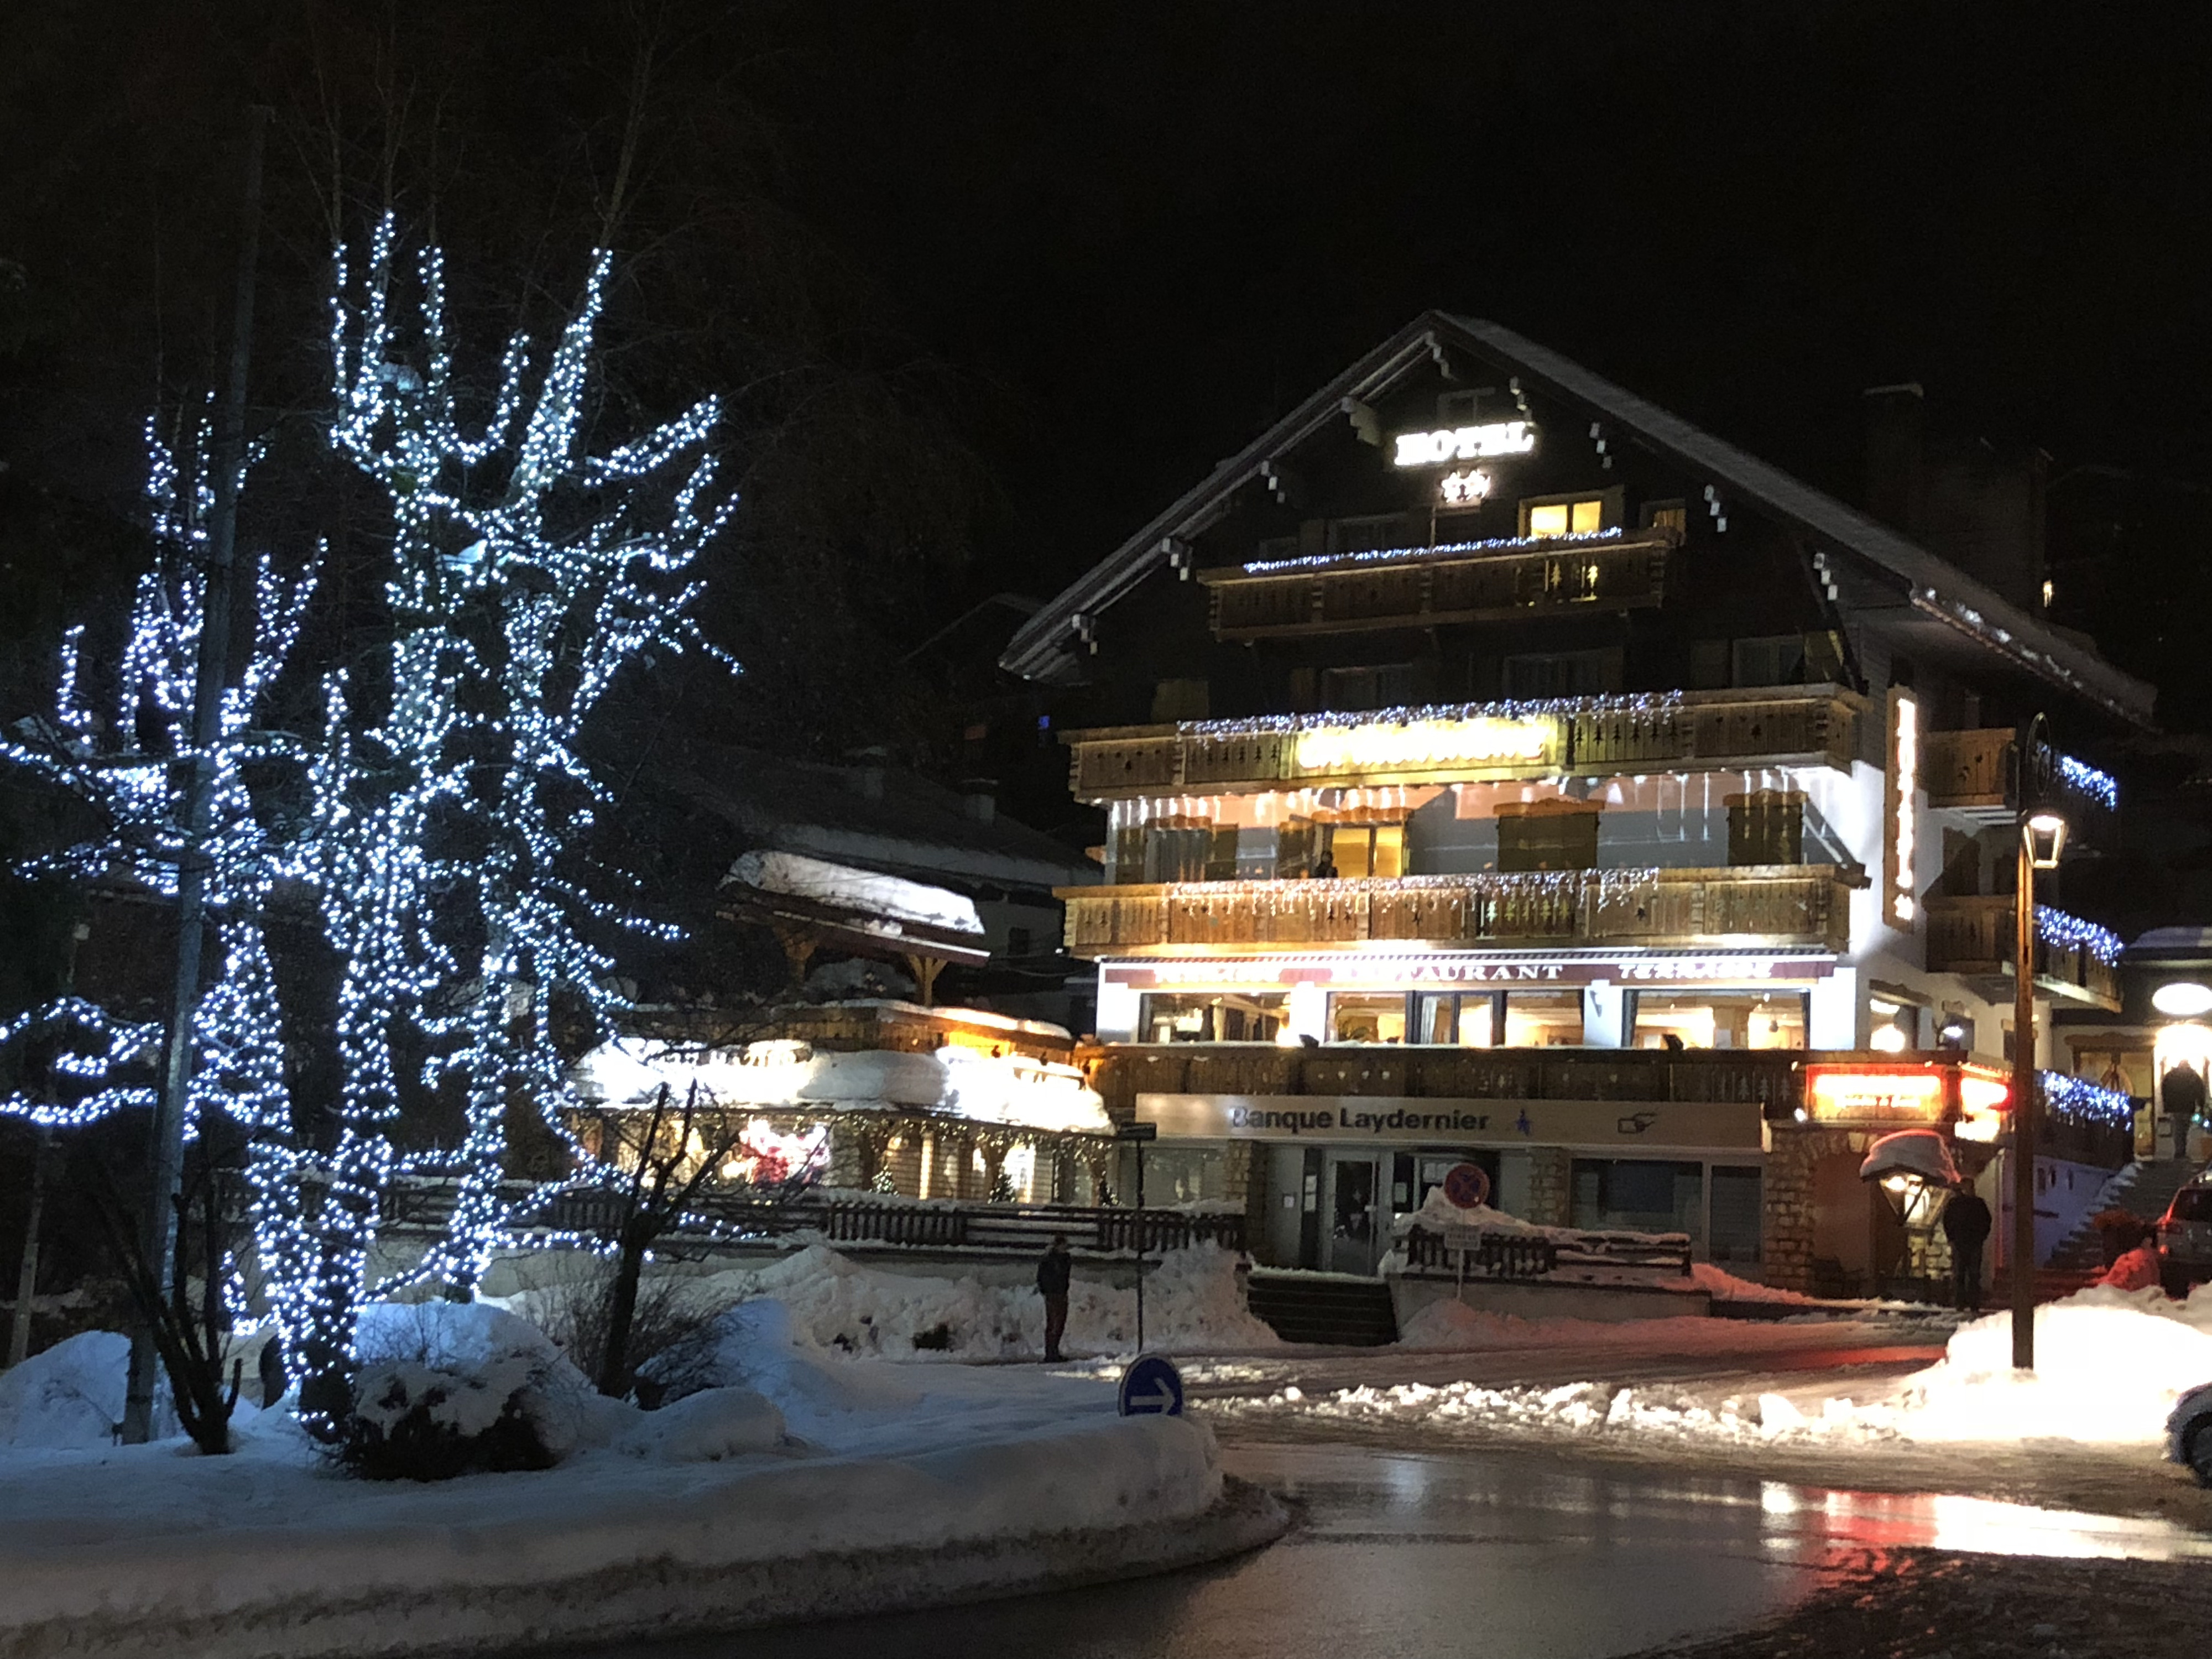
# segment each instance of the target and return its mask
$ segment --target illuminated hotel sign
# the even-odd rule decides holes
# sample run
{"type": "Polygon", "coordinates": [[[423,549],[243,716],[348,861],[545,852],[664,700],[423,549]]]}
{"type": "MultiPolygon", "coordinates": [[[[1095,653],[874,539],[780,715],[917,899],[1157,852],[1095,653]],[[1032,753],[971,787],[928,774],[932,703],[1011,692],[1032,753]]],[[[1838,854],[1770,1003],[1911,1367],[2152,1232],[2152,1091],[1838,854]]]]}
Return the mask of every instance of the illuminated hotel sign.
{"type": "Polygon", "coordinates": [[[1439,483],[1439,498],[1444,506],[1475,506],[1488,496],[1491,481],[1487,473],[1476,470],[1465,470],[1444,473],[1439,483]]]}
{"type": "Polygon", "coordinates": [[[1944,1121],[1954,1106],[1964,1120],[1960,1132],[1968,1139],[1992,1139],[1995,1133],[1994,1114],[2005,1108],[2010,1088],[2001,1078],[1971,1066],[1933,1064],[1921,1066],[1815,1065],[1806,1067],[1807,1115],[1815,1122],[1832,1124],[1934,1126],[1944,1121]]]}
{"type": "Polygon", "coordinates": [[[1920,779],[1920,734],[1917,700],[1910,691],[1894,688],[1889,692],[1885,799],[1884,920],[1900,929],[1911,932],[1917,914],[1917,794],[1920,779]]]}
{"type": "Polygon", "coordinates": [[[1477,717],[1462,720],[1413,720],[1407,723],[1310,727],[1297,733],[1293,761],[1299,773],[1311,775],[1432,770],[1466,766],[1546,762],[1555,757],[1559,727],[1552,718],[1477,717]]]}
{"type": "Polygon", "coordinates": [[[1529,453],[1534,447],[1534,434],[1526,421],[1516,421],[1395,434],[1394,463],[1400,467],[1417,467],[1529,453]]]}

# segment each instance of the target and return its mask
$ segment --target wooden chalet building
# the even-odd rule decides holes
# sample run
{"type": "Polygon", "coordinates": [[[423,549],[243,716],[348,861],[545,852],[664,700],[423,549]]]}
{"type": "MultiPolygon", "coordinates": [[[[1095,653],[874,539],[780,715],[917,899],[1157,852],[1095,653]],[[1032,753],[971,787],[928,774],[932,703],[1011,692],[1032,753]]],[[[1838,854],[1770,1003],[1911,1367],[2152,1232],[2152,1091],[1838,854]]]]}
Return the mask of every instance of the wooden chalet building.
{"type": "MultiPolygon", "coordinates": [[[[1277,1265],[1372,1271],[1390,1230],[1458,1162],[1482,1164],[1501,1207],[1540,1222],[1689,1232],[1699,1255],[1784,1286],[1865,1289],[1899,1271],[1896,1224],[1857,1171],[1869,1135],[1917,1122],[1952,1135],[1967,1170],[1989,1168],[2009,1108],[1992,1103],[2009,1041],[2014,731],[2040,710],[2055,738],[2034,769],[2065,793],[2078,844],[2115,810],[2114,781],[2088,762],[2151,721],[2153,692],[2044,619],[2034,536],[1974,542],[1973,570],[1496,324],[1431,312],[1385,342],[1174,502],[1024,625],[1002,661],[1060,696],[1075,796],[1105,812],[1104,883],[1064,890],[1068,948],[1097,964],[1096,1085],[1114,1113],[1157,1122],[1153,1190],[1245,1200],[1255,1253],[1277,1265]]],[[[2042,918],[2038,1006],[2114,1007],[2116,938],[2063,909],[2063,876],[2042,918]]],[[[1968,500],[1978,526],[2040,514],[2039,495],[1996,483],[1968,500]]],[[[2093,1090],[2069,1091],[2068,1110],[2118,1110],[2093,1090]]]]}

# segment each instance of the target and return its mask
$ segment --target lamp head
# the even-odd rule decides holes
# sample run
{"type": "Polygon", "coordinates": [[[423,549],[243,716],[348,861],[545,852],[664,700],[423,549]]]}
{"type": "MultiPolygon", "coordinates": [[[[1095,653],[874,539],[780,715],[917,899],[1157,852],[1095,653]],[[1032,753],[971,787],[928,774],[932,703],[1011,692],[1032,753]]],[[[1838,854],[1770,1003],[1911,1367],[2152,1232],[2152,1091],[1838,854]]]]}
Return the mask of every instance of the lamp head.
{"type": "Polygon", "coordinates": [[[2055,812],[2044,809],[2028,816],[2023,827],[2031,866],[2039,870],[2056,869],[2058,866],[2067,832],[2066,821],[2055,812]]]}

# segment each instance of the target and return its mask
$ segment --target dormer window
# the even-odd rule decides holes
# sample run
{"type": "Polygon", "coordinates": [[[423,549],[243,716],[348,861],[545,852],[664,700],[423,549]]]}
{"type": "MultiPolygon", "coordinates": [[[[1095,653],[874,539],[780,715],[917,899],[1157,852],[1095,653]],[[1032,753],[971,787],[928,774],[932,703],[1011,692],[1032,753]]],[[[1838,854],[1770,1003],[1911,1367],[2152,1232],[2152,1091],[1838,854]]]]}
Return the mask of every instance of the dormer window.
{"type": "Polygon", "coordinates": [[[1523,499],[1520,504],[1520,533],[1526,537],[1549,537],[1594,533],[1620,524],[1620,501],[1619,490],[1584,492],[1523,499]]]}

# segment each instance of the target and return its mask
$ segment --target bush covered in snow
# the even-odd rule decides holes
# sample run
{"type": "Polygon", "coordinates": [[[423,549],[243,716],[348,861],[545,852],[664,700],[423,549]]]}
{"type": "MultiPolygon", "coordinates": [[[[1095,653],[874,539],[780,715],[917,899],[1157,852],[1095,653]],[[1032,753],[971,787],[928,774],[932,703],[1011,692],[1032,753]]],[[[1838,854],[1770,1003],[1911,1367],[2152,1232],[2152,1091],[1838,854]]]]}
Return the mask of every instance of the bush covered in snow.
{"type": "Polygon", "coordinates": [[[377,1304],[363,1310],[357,1339],[362,1362],[353,1388],[353,1411],[338,1450],[342,1462],[366,1479],[436,1480],[476,1472],[549,1468],[602,1427],[599,1398],[582,1375],[544,1334],[521,1319],[486,1304],[377,1304]]]}

